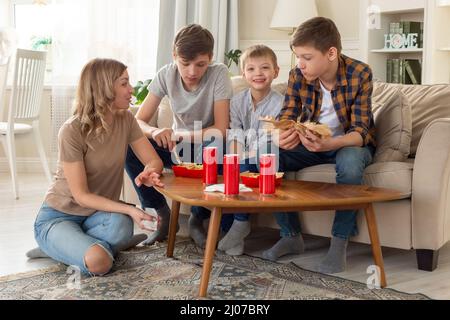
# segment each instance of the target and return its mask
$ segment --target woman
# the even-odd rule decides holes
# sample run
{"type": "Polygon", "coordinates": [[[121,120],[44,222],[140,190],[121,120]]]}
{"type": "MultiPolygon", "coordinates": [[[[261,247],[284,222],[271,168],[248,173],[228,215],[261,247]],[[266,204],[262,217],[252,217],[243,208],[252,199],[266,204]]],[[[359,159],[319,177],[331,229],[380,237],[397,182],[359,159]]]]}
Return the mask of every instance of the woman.
{"type": "Polygon", "coordinates": [[[59,146],[58,165],[55,182],[50,186],[35,222],[35,238],[41,250],[50,257],[65,264],[79,267],[83,273],[93,275],[103,275],[110,271],[116,254],[122,249],[135,245],[144,239],[133,238],[133,221],[144,230],[143,221],[154,219],[137,208],[119,201],[123,178],[125,158],[129,144],[139,159],[145,166],[142,172],[136,177],[135,182],[138,186],[163,186],[158,178],[163,168],[163,163],[148,140],[143,134],[134,117],[128,109],[133,90],[129,82],[127,67],[118,61],[107,59],[94,59],[87,64],[82,71],[77,90],[74,115],[61,128],[58,136],[59,146]]]}

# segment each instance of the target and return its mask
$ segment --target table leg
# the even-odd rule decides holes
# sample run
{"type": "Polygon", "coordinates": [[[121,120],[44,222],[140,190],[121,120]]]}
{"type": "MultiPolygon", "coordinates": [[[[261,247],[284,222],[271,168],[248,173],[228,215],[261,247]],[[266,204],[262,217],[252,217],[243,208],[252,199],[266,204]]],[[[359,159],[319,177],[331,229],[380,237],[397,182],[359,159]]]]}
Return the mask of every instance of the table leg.
{"type": "Polygon", "coordinates": [[[180,202],[173,200],[172,201],[172,208],[170,218],[169,228],[168,243],[166,255],[168,257],[173,257],[173,254],[175,243],[177,229],[178,217],[179,219],[180,202]]]}
{"type": "Polygon", "coordinates": [[[220,224],[222,213],[222,209],[217,207],[212,210],[208,231],[203,263],[202,274],[200,281],[199,296],[202,297],[206,297],[207,293],[208,286],[210,274],[212,266],[214,254],[217,242],[220,224]]]}
{"type": "Polygon", "coordinates": [[[369,235],[371,242],[373,256],[375,263],[380,269],[380,286],[383,288],[387,286],[385,274],[383,258],[380,244],[379,239],[377,227],[373,205],[369,204],[365,209],[365,215],[367,223],[369,235]]]}

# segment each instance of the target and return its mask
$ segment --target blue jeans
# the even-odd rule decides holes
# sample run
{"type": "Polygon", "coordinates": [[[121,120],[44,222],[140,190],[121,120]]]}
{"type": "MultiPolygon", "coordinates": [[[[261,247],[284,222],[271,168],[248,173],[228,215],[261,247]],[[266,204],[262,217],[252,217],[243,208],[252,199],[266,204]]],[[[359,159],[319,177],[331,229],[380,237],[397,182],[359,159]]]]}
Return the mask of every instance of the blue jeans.
{"type": "Polygon", "coordinates": [[[83,274],[92,275],[87,268],[84,259],[87,251],[94,245],[100,245],[109,255],[114,262],[114,256],[118,253],[117,248],[124,245],[129,242],[133,235],[133,220],[128,216],[123,214],[98,211],[90,216],[79,216],[67,214],[56,210],[44,203],[41,207],[34,225],[34,232],[35,238],[41,250],[53,259],[61,262],[67,265],[77,266],[83,274]]]}
{"type": "MultiPolygon", "coordinates": [[[[336,184],[346,184],[361,185],[364,169],[371,163],[375,148],[371,146],[359,147],[345,147],[335,151],[314,153],[309,151],[302,145],[292,150],[286,150],[280,149],[280,170],[284,172],[291,171],[297,171],[307,167],[322,164],[336,164],[336,184]]],[[[357,211],[353,210],[340,210],[336,212],[332,229],[332,235],[343,239],[347,239],[352,236],[357,235],[356,215],[357,211]]],[[[274,215],[281,229],[280,233],[282,237],[299,235],[301,228],[297,213],[278,213],[274,215]]]]}

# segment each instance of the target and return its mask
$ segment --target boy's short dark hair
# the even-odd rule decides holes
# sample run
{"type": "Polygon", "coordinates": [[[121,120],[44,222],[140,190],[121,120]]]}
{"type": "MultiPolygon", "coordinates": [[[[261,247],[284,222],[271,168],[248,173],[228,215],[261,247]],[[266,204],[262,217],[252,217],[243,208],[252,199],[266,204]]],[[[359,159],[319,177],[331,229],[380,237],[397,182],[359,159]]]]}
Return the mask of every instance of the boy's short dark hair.
{"type": "Polygon", "coordinates": [[[309,45],[320,51],[324,54],[332,47],[337,48],[339,54],[341,53],[342,47],[340,34],[334,22],[330,19],[322,17],[315,17],[304,22],[296,29],[291,38],[290,44],[291,48],[298,46],[302,46],[309,45]]]}
{"type": "Polygon", "coordinates": [[[173,45],[173,50],[175,54],[187,60],[193,60],[199,55],[203,54],[207,54],[212,58],[214,47],[214,39],[210,31],[200,25],[196,24],[190,24],[185,26],[178,31],[175,37],[173,45]]]}
{"type": "Polygon", "coordinates": [[[270,48],[264,45],[254,45],[244,50],[244,51],[241,56],[240,59],[241,70],[243,71],[245,67],[245,64],[248,58],[263,57],[269,57],[272,61],[274,67],[277,67],[278,65],[277,61],[277,57],[274,51],[270,48]]]}

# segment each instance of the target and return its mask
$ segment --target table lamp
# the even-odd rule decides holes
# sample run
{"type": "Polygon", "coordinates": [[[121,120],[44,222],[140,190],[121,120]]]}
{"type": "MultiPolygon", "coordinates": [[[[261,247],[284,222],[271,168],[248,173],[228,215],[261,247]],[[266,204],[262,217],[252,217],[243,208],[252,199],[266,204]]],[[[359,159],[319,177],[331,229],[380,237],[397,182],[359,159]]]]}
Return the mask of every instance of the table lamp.
{"type": "MultiPolygon", "coordinates": [[[[316,5],[315,0],[277,0],[275,8],[270,25],[270,28],[279,30],[288,31],[291,36],[296,28],[302,23],[309,19],[317,16],[318,14],[316,5]]],[[[291,60],[291,68],[295,67],[295,57],[292,53],[291,60]]]]}

